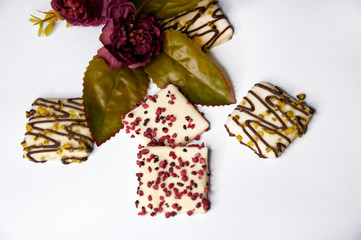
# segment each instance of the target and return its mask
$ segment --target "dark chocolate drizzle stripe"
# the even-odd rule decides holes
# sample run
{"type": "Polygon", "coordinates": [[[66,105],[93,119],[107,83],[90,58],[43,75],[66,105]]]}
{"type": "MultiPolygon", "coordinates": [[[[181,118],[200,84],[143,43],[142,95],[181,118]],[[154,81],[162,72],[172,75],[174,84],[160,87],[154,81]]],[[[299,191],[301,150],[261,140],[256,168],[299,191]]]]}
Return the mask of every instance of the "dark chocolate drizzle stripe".
{"type": "MultiPolygon", "coordinates": [[[[64,149],[71,150],[82,150],[90,152],[94,149],[92,147],[94,140],[87,136],[71,130],[72,127],[76,127],[87,128],[85,119],[67,118],[71,115],[67,112],[57,108],[56,106],[60,107],[65,107],[77,110],[78,111],[83,112],[81,101],[81,98],[74,98],[66,99],[65,105],[61,100],[55,101],[39,98],[34,102],[32,106],[38,106],[46,108],[50,108],[57,112],[62,113],[59,115],[34,116],[37,111],[33,109],[28,112],[29,121],[28,125],[38,132],[26,132],[25,135],[32,135],[32,136],[45,139],[53,144],[24,146],[24,150],[29,148],[29,152],[25,155],[32,161],[42,163],[47,161],[46,159],[42,160],[37,160],[31,155],[49,152],[57,152],[60,145],[60,142],[55,139],[43,134],[45,130],[55,135],[60,136],[67,137],[85,145],[85,147],[69,147],[64,149]],[[65,133],[54,130],[50,128],[48,129],[40,127],[37,125],[51,123],[53,124],[58,123],[69,123],[64,127],[65,133]]],[[[78,157],[67,156],[62,158],[61,160],[64,164],[68,164],[73,160],[87,161],[87,157],[78,158],[78,157]]]]}
{"type": "MultiPolygon", "coordinates": [[[[276,143],[277,151],[266,142],[263,137],[261,137],[255,128],[250,123],[254,123],[263,128],[272,131],[276,134],[291,144],[291,140],[286,136],[280,132],[287,130],[287,125],[275,111],[273,108],[277,107],[279,112],[293,125],[291,126],[296,126],[299,136],[302,136],[307,130],[307,125],[303,124],[301,120],[305,120],[305,118],[294,114],[295,116],[295,121],[288,117],[286,113],[282,111],[280,106],[271,102],[270,99],[274,98],[281,102],[288,105],[297,111],[308,116],[313,113],[313,110],[309,108],[307,112],[305,106],[302,102],[296,103],[278,87],[275,87],[275,89],[271,88],[260,83],[254,85],[271,93],[271,95],[267,95],[264,102],[254,91],[250,90],[249,93],[255,97],[262,105],[266,107],[270,114],[276,118],[281,125],[280,128],[271,122],[267,121],[260,117],[252,113],[255,110],[254,103],[246,97],[243,99],[249,103],[250,107],[246,107],[241,105],[241,104],[236,107],[236,110],[245,113],[258,120],[246,120],[245,123],[246,125],[258,139],[278,157],[282,151],[286,148],[286,145],[280,142],[276,143]],[[297,107],[299,104],[301,108],[297,107]]],[[[263,158],[265,158],[257,142],[253,139],[251,135],[241,123],[233,116],[232,119],[242,130],[252,142],[258,150],[257,155],[263,158]]],[[[231,134],[227,126],[226,128],[230,136],[237,136],[232,133],[231,134]]],[[[245,145],[253,150],[253,148],[241,142],[244,146],[245,145]]]]}
{"type": "Polygon", "coordinates": [[[29,148],[55,148],[57,149],[60,145],[61,144],[57,141],[49,137],[42,134],[35,133],[31,132],[26,132],[25,135],[31,135],[35,137],[42,138],[43,138],[55,144],[51,145],[34,145],[26,146],[29,148]]]}
{"type": "Polygon", "coordinates": [[[41,98],[36,99],[32,105],[33,106],[38,106],[46,108],[50,108],[57,112],[61,113],[61,115],[55,115],[49,116],[51,115],[43,116],[33,116],[37,113],[36,112],[33,108],[30,112],[28,112],[29,121],[35,118],[49,117],[53,117],[66,118],[70,116],[71,115],[67,112],[58,108],[63,108],[65,107],[73,109],[79,111],[83,112],[82,104],[81,103],[82,99],[80,98],[71,98],[66,100],[68,104],[65,104],[61,102],[61,100],[56,101],[52,101],[47,99],[41,98]]]}
{"type": "Polygon", "coordinates": [[[217,1],[212,1],[205,6],[201,6],[192,11],[187,11],[179,15],[168,20],[162,24],[163,30],[177,30],[188,35],[188,36],[192,38],[199,37],[209,34],[213,34],[213,36],[201,47],[203,51],[210,49],[215,43],[227,30],[231,28],[231,26],[226,27],[221,33],[214,24],[218,21],[227,18],[222,13],[220,8],[218,8],[213,12],[211,16],[214,20],[207,22],[200,26],[194,29],[190,30],[193,24],[195,24],[199,18],[201,18],[203,14],[205,14],[207,10],[217,3],[217,1]],[[176,21],[173,25],[165,26],[172,22],[192,12],[197,12],[195,16],[184,24],[184,26],[179,28],[179,25],[176,21]],[[196,33],[201,31],[205,28],[210,27],[208,26],[212,26],[212,28],[206,31],[200,33],[196,33]]]}
{"type": "MultiPolygon", "coordinates": [[[[78,120],[72,119],[60,119],[58,120],[53,120],[35,121],[28,123],[32,128],[39,131],[40,132],[44,132],[44,130],[46,130],[54,134],[65,137],[72,138],[77,141],[80,142],[84,143],[87,147],[86,149],[89,151],[93,150],[92,149],[93,140],[89,137],[78,133],[71,130],[70,131],[70,127],[76,126],[85,128],[85,125],[82,125],[78,123],[80,122],[84,122],[85,124],[85,120],[81,120],[77,119],[78,120]],[[74,122],[69,125],[69,126],[65,126],[64,129],[67,133],[63,133],[52,129],[49,129],[41,128],[34,125],[46,123],[59,123],[61,122],[74,122]]],[[[32,135],[39,137],[45,136],[46,135],[32,133],[32,135]]],[[[71,149],[80,149],[78,148],[68,148],[71,149]]],[[[51,138],[47,137],[48,141],[49,140],[51,138]]],[[[31,132],[27,132],[26,135],[29,133],[31,132]]],[[[42,146],[36,146],[39,147],[44,147],[42,146]]],[[[32,147],[34,146],[30,146],[28,147],[32,147]]],[[[58,147],[60,146],[55,146],[58,147]]]]}
{"type": "Polygon", "coordinates": [[[47,106],[50,104],[57,106],[62,106],[75,109],[79,111],[83,111],[83,108],[81,102],[81,98],[74,98],[66,99],[66,100],[68,104],[65,104],[60,101],[62,100],[59,100],[56,102],[46,99],[42,98],[38,98],[33,104],[33,105],[37,105],[37,103],[42,102],[47,106]],[[80,102],[77,102],[78,101],[80,102]]]}

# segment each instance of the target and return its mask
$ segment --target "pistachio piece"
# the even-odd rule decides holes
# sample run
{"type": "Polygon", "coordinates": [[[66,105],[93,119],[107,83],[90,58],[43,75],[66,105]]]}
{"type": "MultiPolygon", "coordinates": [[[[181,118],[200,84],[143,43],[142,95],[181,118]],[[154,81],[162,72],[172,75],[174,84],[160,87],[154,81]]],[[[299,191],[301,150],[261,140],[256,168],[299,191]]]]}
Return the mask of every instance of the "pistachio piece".
{"type": "Polygon", "coordinates": [[[288,135],[294,132],[294,128],[292,127],[288,128],[286,128],[288,129],[284,131],[286,135],[288,135]]]}
{"type": "Polygon", "coordinates": [[[55,131],[59,130],[58,129],[58,123],[54,123],[52,129],[55,131]]]}
{"type": "Polygon", "coordinates": [[[290,118],[294,117],[294,115],[292,111],[288,111],[287,110],[286,115],[290,118]]]}
{"type": "Polygon", "coordinates": [[[267,128],[262,128],[263,131],[271,135],[275,134],[276,132],[274,130],[266,129],[267,128]]]}
{"type": "Polygon", "coordinates": [[[42,116],[45,116],[49,114],[49,113],[45,108],[39,107],[37,109],[37,113],[42,116]]]}
{"type": "Polygon", "coordinates": [[[70,144],[65,144],[64,143],[63,148],[67,149],[72,147],[72,145],[70,144]]]}
{"type": "Polygon", "coordinates": [[[30,132],[34,129],[28,124],[26,124],[26,129],[29,133],[30,132]]]}
{"type": "Polygon", "coordinates": [[[302,93],[301,93],[297,95],[297,98],[301,100],[304,100],[306,98],[306,94],[302,93]]]}
{"type": "Polygon", "coordinates": [[[236,137],[239,142],[243,141],[242,140],[242,136],[241,135],[237,135],[237,137],[236,137]]]}
{"type": "Polygon", "coordinates": [[[278,103],[281,108],[285,106],[286,104],[283,102],[279,100],[278,99],[278,103]]]}

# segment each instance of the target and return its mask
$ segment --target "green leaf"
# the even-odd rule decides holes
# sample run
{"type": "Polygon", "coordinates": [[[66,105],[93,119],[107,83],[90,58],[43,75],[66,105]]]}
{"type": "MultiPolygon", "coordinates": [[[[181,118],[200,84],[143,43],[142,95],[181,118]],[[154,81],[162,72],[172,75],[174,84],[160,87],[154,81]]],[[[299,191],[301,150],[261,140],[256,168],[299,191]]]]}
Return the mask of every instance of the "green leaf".
{"type": "Polygon", "coordinates": [[[170,18],[175,16],[182,12],[192,10],[194,10],[200,1],[201,0],[132,0],[137,9],[137,12],[143,12],[141,13],[151,14],[155,16],[159,19],[162,20],[170,18]]]}
{"type": "Polygon", "coordinates": [[[117,133],[121,129],[124,127],[120,116],[130,111],[135,104],[144,99],[149,85],[149,78],[142,68],[132,69],[127,68],[117,69],[110,69],[104,60],[95,56],[89,64],[85,73],[83,87],[83,101],[85,113],[88,125],[97,145],[99,146],[117,133]]]}
{"type": "Polygon", "coordinates": [[[235,99],[233,90],[230,85],[216,65],[210,61],[203,51],[199,48],[185,35],[177,31],[165,31],[166,36],[163,45],[163,52],[152,62],[145,66],[145,70],[157,86],[161,88],[170,82],[180,87],[183,93],[185,93],[190,101],[197,104],[208,105],[222,105],[235,103],[235,99]]]}

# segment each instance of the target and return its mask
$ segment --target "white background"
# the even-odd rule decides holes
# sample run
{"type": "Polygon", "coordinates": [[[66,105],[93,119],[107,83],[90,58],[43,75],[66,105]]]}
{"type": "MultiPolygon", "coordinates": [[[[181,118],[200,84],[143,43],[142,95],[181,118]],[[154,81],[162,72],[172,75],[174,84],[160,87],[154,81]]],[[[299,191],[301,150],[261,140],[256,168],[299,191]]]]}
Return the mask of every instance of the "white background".
{"type": "Polygon", "coordinates": [[[109,141],[93,152],[86,163],[65,166],[58,163],[35,164],[22,158],[21,142],[25,132],[25,112],[37,97],[76,97],[82,95],[82,77],[88,63],[101,45],[98,39],[102,27],[66,27],[62,21],[49,37],[37,37],[37,29],[28,20],[30,14],[41,16],[36,10],[51,10],[47,0],[0,0],[0,25],[2,30],[0,41],[0,94],[2,103],[0,122],[0,240],[114,239],[200,239],[291,240],[361,240],[361,156],[360,151],[361,119],[361,0],[221,0],[220,4],[234,27],[235,33],[232,40],[211,50],[212,56],[233,84],[238,102],[256,82],[265,81],[280,86],[293,96],[304,91],[307,95],[306,102],[317,111],[311,120],[308,133],[293,143],[278,160],[261,160],[251,151],[228,136],[223,125],[228,115],[236,105],[221,107],[199,107],[211,124],[212,129],[200,138],[211,150],[211,209],[208,213],[190,216],[180,215],[167,220],[164,216],[138,216],[135,206],[137,181],[135,175],[138,169],[135,163],[138,143],[122,131],[109,141]]]}

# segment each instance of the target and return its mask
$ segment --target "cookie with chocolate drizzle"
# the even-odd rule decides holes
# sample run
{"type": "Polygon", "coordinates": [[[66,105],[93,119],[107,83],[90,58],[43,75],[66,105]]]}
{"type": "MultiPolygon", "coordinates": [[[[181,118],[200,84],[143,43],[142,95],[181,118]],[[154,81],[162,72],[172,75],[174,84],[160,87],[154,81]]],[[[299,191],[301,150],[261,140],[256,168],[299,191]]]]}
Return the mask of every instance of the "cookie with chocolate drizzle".
{"type": "Polygon", "coordinates": [[[201,0],[196,9],[192,11],[187,11],[180,14],[174,17],[163,22],[162,26],[163,30],[176,30],[186,34],[194,41],[197,46],[201,47],[203,51],[207,51],[209,49],[225,42],[231,39],[233,34],[233,30],[231,26],[219,7],[217,1],[209,0],[201,0]]]}
{"type": "Polygon", "coordinates": [[[26,157],[31,161],[38,163],[43,163],[47,161],[60,161],[64,164],[68,164],[74,162],[80,163],[87,160],[88,156],[92,150],[94,142],[86,122],[81,98],[57,99],[49,99],[39,98],[33,102],[31,111],[25,112],[28,119],[24,141],[21,143],[24,149],[24,157],[26,157]]]}
{"type": "Polygon", "coordinates": [[[282,89],[265,82],[255,84],[248,94],[229,116],[225,125],[226,129],[230,136],[235,137],[242,144],[250,148],[261,158],[278,158],[288,146],[296,137],[300,137],[307,132],[307,125],[314,111],[303,102],[306,94],[298,94],[298,100],[286,94],[282,89]]]}

